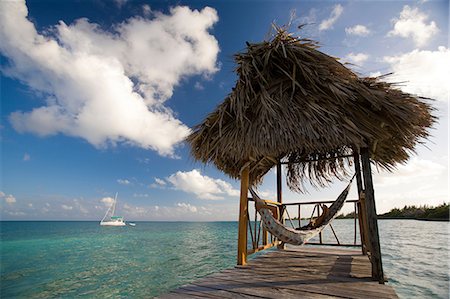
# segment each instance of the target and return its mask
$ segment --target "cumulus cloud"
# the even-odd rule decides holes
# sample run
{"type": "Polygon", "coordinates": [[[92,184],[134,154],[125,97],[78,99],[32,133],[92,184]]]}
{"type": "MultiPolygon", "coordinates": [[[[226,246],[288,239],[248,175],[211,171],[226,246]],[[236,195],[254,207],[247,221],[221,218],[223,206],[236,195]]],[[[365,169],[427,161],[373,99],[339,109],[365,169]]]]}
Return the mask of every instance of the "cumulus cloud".
{"type": "Polygon", "coordinates": [[[122,185],[129,185],[131,182],[127,179],[117,179],[117,183],[118,183],[122,185]]]}
{"type": "Polygon", "coordinates": [[[5,198],[5,202],[8,204],[12,204],[16,203],[16,199],[13,195],[9,194],[10,195],[5,195],[4,198],[5,198]]]}
{"type": "Polygon", "coordinates": [[[0,192],[0,199],[2,199],[3,198],[6,203],[10,205],[14,204],[15,202],[16,204],[16,198],[11,194],[8,195],[1,191],[0,192]]]}
{"type": "Polygon", "coordinates": [[[374,180],[378,186],[382,187],[393,186],[399,186],[408,183],[415,182],[420,183],[424,180],[434,180],[444,174],[445,176],[446,168],[442,165],[437,163],[429,160],[424,160],[416,157],[404,165],[399,165],[394,172],[382,172],[374,176],[374,180]]]}
{"type": "Polygon", "coordinates": [[[394,82],[402,82],[400,88],[406,92],[436,99],[447,103],[449,99],[449,89],[448,78],[450,78],[450,49],[442,46],[436,51],[426,51],[417,49],[407,53],[397,56],[389,56],[384,57],[384,61],[390,64],[391,69],[394,74],[386,79],[394,82]]]}
{"type": "Polygon", "coordinates": [[[399,36],[405,38],[412,38],[417,46],[424,46],[439,30],[435,22],[433,21],[427,23],[428,15],[422,12],[417,8],[412,8],[406,4],[400,14],[400,17],[393,20],[394,28],[388,34],[388,36],[399,36]]]}
{"type": "Polygon", "coordinates": [[[14,128],[20,132],[29,132],[41,136],[61,134],[83,138],[96,147],[103,147],[121,142],[157,151],[161,155],[174,156],[174,148],[190,131],[164,104],[172,95],[174,89],[184,77],[194,75],[211,75],[217,71],[218,42],[208,31],[218,20],[217,12],[208,6],[200,11],[179,6],[172,8],[168,14],[154,13],[152,18],[133,17],[119,24],[114,24],[109,32],[83,18],[68,25],[61,21],[44,32],[38,32],[32,22],[27,19],[28,11],[24,1],[1,1],[0,6],[0,51],[10,64],[2,69],[5,75],[18,79],[35,91],[46,98],[46,104],[30,111],[15,111],[9,118],[14,128]]]}
{"type": "Polygon", "coordinates": [[[370,34],[370,30],[365,26],[359,24],[352,27],[349,27],[345,28],[345,31],[347,35],[365,36],[369,35],[370,34]]]}
{"type": "Polygon", "coordinates": [[[196,82],[194,86],[195,89],[198,90],[204,90],[205,88],[201,82],[196,82]]]}
{"type": "Polygon", "coordinates": [[[362,65],[369,57],[369,55],[364,53],[352,53],[354,52],[347,54],[346,59],[347,61],[358,65],[362,65]]]}
{"type": "Polygon", "coordinates": [[[74,208],[71,206],[67,205],[63,204],[62,206],[61,204],[61,208],[65,210],[71,210],[74,208]]]}
{"type": "Polygon", "coordinates": [[[335,23],[341,15],[344,9],[343,9],[342,5],[338,4],[334,6],[329,18],[324,20],[320,23],[319,28],[320,31],[332,29],[335,23]]]}
{"type": "Polygon", "coordinates": [[[393,206],[400,207],[413,204],[418,205],[427,204],[433,206],[439,205],[444,201],[448,201],[448,167],[446,161],[441,161],[437,162],[425,159],[415,157],[404,165],[399,165],[393,173],[386,172],[374,173],[374,183],[377,188],[377,201],[379,201],[380,212],[384,212],[390,210],[393,206]]]}
{"type": "Polygon", "coordinates": [[[184,203],[177,203],[177,207],[181,208],[183,211],[187,211],[192,213],[196,213],[197,211],[197,207],[190,204],[184,203]]]}
{"type": "Polygon", "coordinates": [[[218,179],[214,179],[207,176],[202,175],[199,170],[195,169],[194,170],[187,172],[178,171],[177,173],[173,174],[167,178],[167,181],[170,182],[175,189],[194,194],[200,199],[207,199],[214,200],[223,199],[225,195],[230,196],[239,196],[239,190],[234,189],[230,184],[222,180],[218,179]]]}
{"type": "Polygon", "coordinates": [[[111,206],[113,204],[114,200],[114,198],[110,197],[105,197],[100,200],[100,201],[106,205],[107,206],[111,206]]]}
{"type": "Polygon", "coordinates": [[[149,188],[164,189],[166,188],[167,182],[162,179],[158,178],[154,177],[155,183],[150,184],[149,187],[149,188]]]}
{"type": "Polygon", "coordinates": [[[144,4],[142,7],[143,14],[146,16],[150,16],[152,14],[152,10],[150,6],[148,4],[144,4]]]}
{"type": "Polygon", "coordinates": [[[155,178],[156,185],[157,184],[163,186],[165,186],[167,184],[164,180],[159,178],[155,178]]]}

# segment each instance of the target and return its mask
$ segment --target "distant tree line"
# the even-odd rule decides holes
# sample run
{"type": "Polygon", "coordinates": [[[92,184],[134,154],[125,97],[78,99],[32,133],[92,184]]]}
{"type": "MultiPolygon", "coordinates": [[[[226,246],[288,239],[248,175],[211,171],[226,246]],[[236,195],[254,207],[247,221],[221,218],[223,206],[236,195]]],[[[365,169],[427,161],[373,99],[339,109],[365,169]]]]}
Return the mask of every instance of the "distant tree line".
{"type": "MultiPolygon", "coordinates": [[[[413,219],[436,220],[449,220],[449,209],[450,211],[449,203],[444,203],[436,207],[431,207],[427,205],[419,206],[418,207],[414,205],[410,206],[405,205],[402,209],[395,208],[386,213],[377,216],[380,219],[413,219]]],[[[353,212],[346,214],[340,214],[336,219],[343,219],[354,218],[355,212],[353,212]]]]}

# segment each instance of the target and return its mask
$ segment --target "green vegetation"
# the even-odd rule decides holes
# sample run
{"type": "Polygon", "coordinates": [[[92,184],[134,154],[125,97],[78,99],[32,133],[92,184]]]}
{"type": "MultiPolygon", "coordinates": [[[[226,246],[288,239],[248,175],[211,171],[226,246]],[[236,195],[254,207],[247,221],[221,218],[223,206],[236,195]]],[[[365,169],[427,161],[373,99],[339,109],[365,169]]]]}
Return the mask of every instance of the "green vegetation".
{"type": "Polygon", "coordinates": [[[343,214],[343,213],[337,216],[336,219],[353,219],[355,215],[355,212],[351,212],[347,214],[343,214]]]}
{"type": "Polygon", "coordinates": [[[444,203],[436,207],[430,207],[426,205],[417,207],[413,205],[414,206],[406,206],[402,209],[395,208],[387,213],[378,216],[379,219],[388,218],[394,218],[417,219],[428,219],[432,220],[436,219],[443,220],[449,220],[449,203],[444,203]]]}
{"type": "MultiPolygon", "coordinates": [[[[380,219],[411,219],[434,220],[449,220],[449,203],[444,203],[436,207],[430,207],[426,205],[420,206],[418,207],[414,205],[410,206],[406,206],[401,209],[395,208],[388,212],[377,216],[380,219]]],[[[354,214],[356,213],[352,212],[347,214],[340,214],[336,219],[354,219],[354,214]]]]}

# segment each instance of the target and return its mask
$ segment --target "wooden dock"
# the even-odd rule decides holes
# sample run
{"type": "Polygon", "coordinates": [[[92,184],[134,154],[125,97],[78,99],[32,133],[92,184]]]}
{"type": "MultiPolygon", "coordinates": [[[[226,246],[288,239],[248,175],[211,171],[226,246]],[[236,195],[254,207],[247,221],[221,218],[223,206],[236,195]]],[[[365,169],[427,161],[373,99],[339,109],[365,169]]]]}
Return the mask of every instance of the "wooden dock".
{"type": "Polygon", "coordinates": [[[205,277],[197,281],[174,290],[168,294],[158,297],[163,299],[176,298],[398,298],[393,288],[388,285],[383,285],[371,279],[371,265],[367,257],[363,255],[359,251],[335,249],[327,249],[307,247],[292,247],[285,250],[275,250],[266,252],[249,261],[248,265],[244,267],[225,270],[205,277]]]}

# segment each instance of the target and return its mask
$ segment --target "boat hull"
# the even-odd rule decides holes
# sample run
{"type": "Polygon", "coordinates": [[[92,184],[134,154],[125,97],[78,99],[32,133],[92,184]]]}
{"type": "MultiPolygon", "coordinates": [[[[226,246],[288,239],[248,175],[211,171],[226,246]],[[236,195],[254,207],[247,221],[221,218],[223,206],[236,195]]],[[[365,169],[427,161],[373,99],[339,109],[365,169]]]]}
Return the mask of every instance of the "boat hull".
{"type": "Polygon", "coordinates": [[[103,226],[126,226],[126,223],[124,222],[114,222],[109,221],[105,222],[100,222],[100,225],[103,226]]]}

